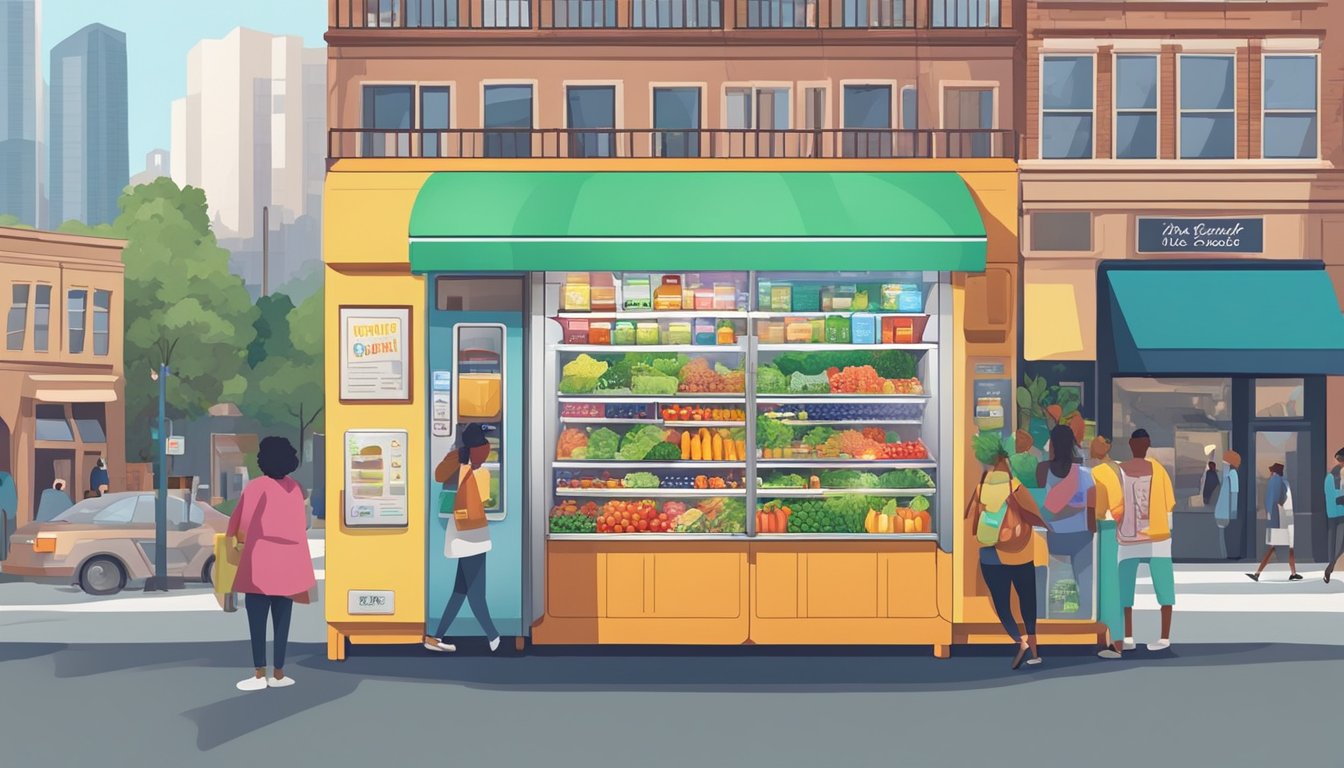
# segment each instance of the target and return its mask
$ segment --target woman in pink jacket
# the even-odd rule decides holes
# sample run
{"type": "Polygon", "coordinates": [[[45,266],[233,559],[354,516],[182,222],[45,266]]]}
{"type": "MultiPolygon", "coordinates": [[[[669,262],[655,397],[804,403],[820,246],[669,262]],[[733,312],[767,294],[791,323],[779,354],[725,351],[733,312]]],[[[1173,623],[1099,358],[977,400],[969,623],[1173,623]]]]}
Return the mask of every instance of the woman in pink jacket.
{"type": "Polygon", "coordinates": [[[255,691],[270,687],[288,687],[295,682],[283,672],[290,622],[295,596],[305,596],[315,585],[315,576],[307,541],[307,522],[303,492],[299,484],[288,475],[299,466],[296,450],[286,438],[272,436],[261,440],[257,462],[264,476],[251,481],[244,490],[228,525],[227,536],[236,538],[242,545],[235,582],[235,591],[245,594],[255,671],[253,676],[237,683],[238,690],[255,691]],[[265,676],[266,657],[265,648],[266,621],[269,612],[274,632],[274,669],[270,679],[265,676]]]}

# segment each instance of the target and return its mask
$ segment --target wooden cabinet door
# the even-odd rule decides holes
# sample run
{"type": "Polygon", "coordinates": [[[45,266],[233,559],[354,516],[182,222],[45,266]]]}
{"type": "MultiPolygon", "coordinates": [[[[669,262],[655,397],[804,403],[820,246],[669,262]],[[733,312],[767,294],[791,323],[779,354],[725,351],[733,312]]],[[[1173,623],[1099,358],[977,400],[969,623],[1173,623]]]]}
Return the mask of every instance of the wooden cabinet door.
{"type": "Polygon", "coordinates": [[[799,554],[792,552],[755,552],[754,587],[755,593],[755,616],[762,619],[783,618],[798,618],[799,576],[799,554]]]}
{"type": "Polygon", "coordinates": [[[875,618],[879,616],[879,578],[877,553],[845,552],[824,552],[805,554],[807,613],[808,618],[875,618]]]}
{"type": "Polygon", "coordinates": [[[570,552],[561,551],[553,546],[547,554],[546,607],[549,615],[562,618],[595,618],[602,615],[599,603],[599,555],[594,551],[589,550],[570,552]]]}
{"type": "Polygon", "coordinates": [[[650,615],[659,618],[739,618],[742,614],[742,560],[746,555],[741,552],[673,552],[650,554],[653,561],[653,602],[650,615]]]}
{"type": "Polygon", "coordinates": [[[647,616],[650,611],[646,598],[646,555],[642,553],[608,553],[604,555],[606,562],[606,616],[613,618],[635,618],[647,616]]]}
{"type": "Polygon", "coordinates": [[[887,593],[887,615],[892,618],[930,618],[938,616],[937,597],[936,556],[933,551],[881,554],[882,577],[886,579],[887,593]]]}

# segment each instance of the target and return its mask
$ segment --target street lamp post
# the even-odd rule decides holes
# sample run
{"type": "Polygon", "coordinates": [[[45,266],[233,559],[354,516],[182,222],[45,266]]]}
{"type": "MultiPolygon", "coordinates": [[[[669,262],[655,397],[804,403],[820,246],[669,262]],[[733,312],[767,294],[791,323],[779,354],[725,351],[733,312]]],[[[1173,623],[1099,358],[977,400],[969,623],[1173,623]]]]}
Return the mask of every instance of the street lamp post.
{"type": "Polygon", "coordinates": [[[165,423],[166,383],[171,371],[167,363],[160,363],[157,371],[151,373],[151,377],[158,382],[157,436],[158,471],[156,475],[157,490],[155,512],[155,572],[153,577],[146,582],[145,591],[165,591],[169,589],[166,558],[167,538],[167,438],[165,431],[165,423]]]}

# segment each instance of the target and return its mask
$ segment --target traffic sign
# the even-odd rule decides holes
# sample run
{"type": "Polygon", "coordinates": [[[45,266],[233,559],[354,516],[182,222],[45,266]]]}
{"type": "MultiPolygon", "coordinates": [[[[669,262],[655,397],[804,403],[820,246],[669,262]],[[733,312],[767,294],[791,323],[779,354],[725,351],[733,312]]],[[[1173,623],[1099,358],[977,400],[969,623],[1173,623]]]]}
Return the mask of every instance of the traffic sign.
{"type": "Polygon", "coordinates": [[[185,451],[185,438],[182,436],[169,436],[167,440],[166,451],[166,455],[177,456],[184,455],[185,451]]]}

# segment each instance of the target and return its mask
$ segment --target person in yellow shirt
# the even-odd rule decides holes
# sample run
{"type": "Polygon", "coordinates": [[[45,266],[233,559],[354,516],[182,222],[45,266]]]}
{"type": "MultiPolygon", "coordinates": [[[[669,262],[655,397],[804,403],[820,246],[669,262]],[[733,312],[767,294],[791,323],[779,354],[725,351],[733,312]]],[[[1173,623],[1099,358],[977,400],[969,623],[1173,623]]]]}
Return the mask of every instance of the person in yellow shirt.
{"type": "Polygon", "coordinates": [[[1121,513],[1116,516],[1119,547],[1119,583],[1125,618],[1124,650],[1136,648],[1133,636],[1133,609],[1139,565],[1147,564],[1161,611],[1161,639],[1147,646],[1151,652],[1170,648],[1170,632],[1175,596],[1171,535],[1171,515],[1175,505],[1174,487],[1168,471],[1158,462],[1147,457],[1152,441],[1146,429],[1137,429],[1129,440],[1133,459],[1121,464],[1124,501],[1121,513]]]}
{"type": "Polygon", "coordinates": [[[1122,657],[1124,629],[1118,584],[1119,577],[1116,529],[1116,517],[1123,515],[1124,499],[1121,466],[1110,456],[1111,440],[1098,435],[1089,445],[1089,455],[1093,462],[1094,500],[1098,530],[1096,575],[1098,600],[1098,620],[1108,628],[1108,644],[1097,654],[1104,659],[1118,659],[1122,657]]]}

